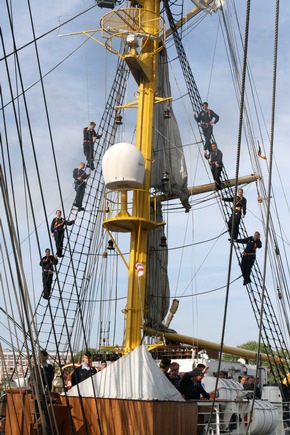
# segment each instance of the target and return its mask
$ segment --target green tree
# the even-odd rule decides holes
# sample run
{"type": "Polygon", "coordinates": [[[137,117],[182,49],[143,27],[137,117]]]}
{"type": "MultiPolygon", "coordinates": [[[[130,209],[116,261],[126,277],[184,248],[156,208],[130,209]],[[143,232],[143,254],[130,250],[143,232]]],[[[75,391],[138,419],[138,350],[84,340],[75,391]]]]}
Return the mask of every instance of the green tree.
{"type": "MultiPolygon", "coordinates": [[[[255,341],[249,341],[245,343],[237,346],[237,348],[239,348],[255,352],[259,351],[258,350],[258,343],[255,341]]],[[[237,361],[240,357],[235,355],[225,354],[223,354],[223,359],[233,361],[237,361]]],[[[268,347],[261,344],[260,349],[260,353],[265,354],[270,354],[271,356],[271,349],[268,347]]],[[[256,364],[256,360],[254,359],[249,359],[246,361],[250,364],[256,364]]],[[[262,365],[268,366],[269,365],[267,362],[263,362],[262,365]]]]}
{"type": "MultiPolygon", "coordinates": [[[[85,348],[74,355],[74,362],[76,363],[81,362],[82,358],[82,357],[86,352],[90,352],[92,354],[96,352],[96,349],[94,348],[89,348],[87,349],[85,348]]],[[[72,362],[72,360],[69,361],[72,362]]]]}

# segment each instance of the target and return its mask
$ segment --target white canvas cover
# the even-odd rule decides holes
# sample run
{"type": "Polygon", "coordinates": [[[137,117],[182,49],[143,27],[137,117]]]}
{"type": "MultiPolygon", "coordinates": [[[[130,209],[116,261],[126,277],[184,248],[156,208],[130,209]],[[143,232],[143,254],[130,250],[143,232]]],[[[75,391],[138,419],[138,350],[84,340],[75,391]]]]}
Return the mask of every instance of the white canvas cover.
{"type": "MultiPolygon", "coordinates": [[[[141,400],[180,401],[184,401],[183,397],[160,370],[145,346],[141,345],[135,349],[93,376],[79,384],[80,395],[84,397],[92,397],[115,398],[141,400]]],[[[78,388],[75,386],[68,391],[68,396],[78,396],[78,388]]]]}

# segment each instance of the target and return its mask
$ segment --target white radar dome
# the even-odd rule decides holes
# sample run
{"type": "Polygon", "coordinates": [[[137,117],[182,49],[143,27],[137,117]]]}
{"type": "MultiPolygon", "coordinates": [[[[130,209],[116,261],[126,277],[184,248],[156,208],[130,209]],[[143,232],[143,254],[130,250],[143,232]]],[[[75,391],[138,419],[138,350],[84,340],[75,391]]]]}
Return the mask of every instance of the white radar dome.
{"type": "Polygon", "coordinates": [[[104,155],[102,162],[102,167],[105,183],[107,188],[112,190],[122,188],[137,188],[142,186],[144,177],[144,159],[142,154],[136,147],[136,146],[129,143],[118,143],[109,148],[104,155]]]}

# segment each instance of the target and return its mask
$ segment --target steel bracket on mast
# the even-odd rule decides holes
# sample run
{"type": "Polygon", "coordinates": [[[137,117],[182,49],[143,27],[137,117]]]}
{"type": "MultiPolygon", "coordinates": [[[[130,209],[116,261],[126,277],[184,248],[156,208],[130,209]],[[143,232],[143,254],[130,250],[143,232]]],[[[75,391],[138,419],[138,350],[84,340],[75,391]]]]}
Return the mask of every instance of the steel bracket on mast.
{"type": "Polygon", "coordinates": [[[128,54],[124,58],[124,59],[128,66],[135,80],[138,85],[139,86],[141,82],[145,81],[150,82],[151,80],[151,68],[150,68],[136,56],[128,54]]]}

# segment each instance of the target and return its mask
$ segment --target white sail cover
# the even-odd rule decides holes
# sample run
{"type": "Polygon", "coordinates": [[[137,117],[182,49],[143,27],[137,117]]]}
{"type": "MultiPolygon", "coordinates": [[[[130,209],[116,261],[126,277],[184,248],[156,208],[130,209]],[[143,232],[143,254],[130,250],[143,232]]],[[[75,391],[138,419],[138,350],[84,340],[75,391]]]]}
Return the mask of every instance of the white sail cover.
{"type": "MultiPolygon", "coordinates": [[[[84,397],[93,397],[112,398],[142,400],[179,401],[184,401],[183,397],[160,370],[145,346],[140,346],[135,349],[93,376],[79,384],[80,395],[84,397]]],[[[78,396],[78,388],[75,386],[68,391],[68,396],[78,396]]]]}

